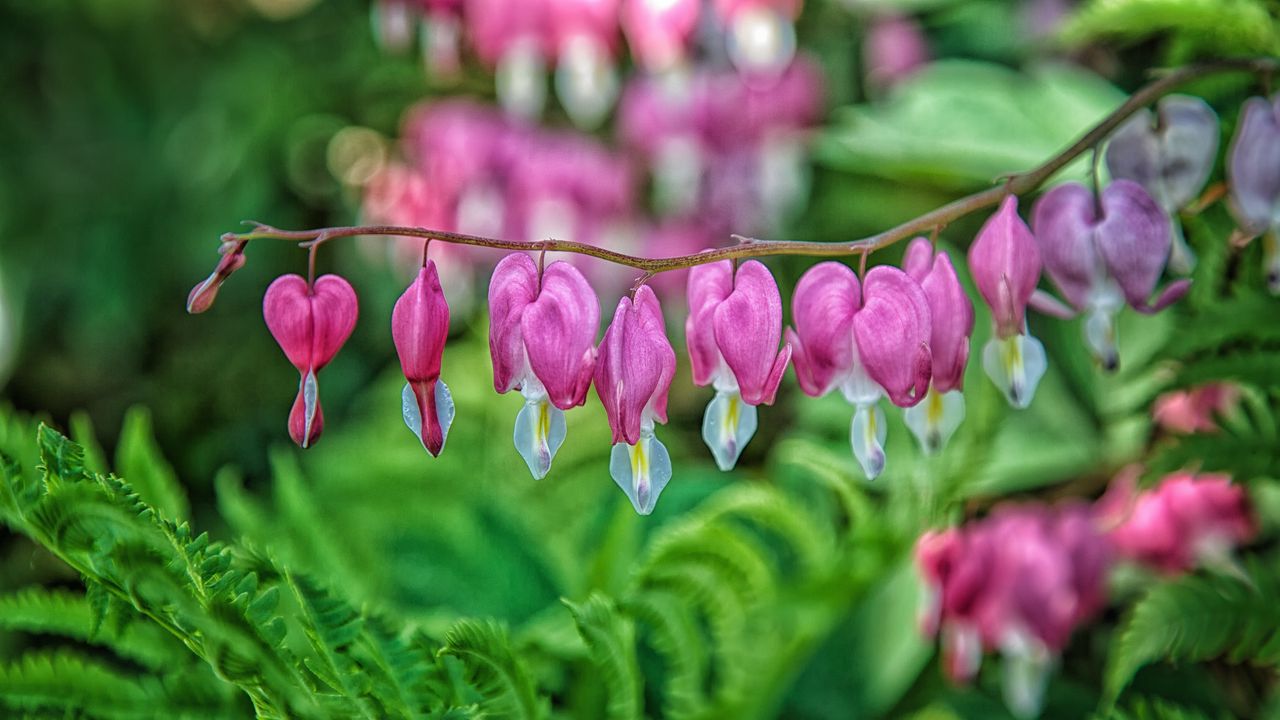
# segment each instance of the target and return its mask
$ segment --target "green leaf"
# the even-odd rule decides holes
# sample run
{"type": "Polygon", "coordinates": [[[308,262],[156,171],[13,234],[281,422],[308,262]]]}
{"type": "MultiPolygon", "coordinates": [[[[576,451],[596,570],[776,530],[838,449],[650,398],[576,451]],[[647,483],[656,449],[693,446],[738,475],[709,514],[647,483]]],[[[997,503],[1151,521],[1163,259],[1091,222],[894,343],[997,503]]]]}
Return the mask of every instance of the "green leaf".
{"type": "Polygon", "coordinates": [[[642,691],[643,680],[637,664],[634,623],[620,614],[612,602],[603,596],[595,593],[580,605],[564,600],[589,650],[592,661],[599,672],[608,697],[605,716],[611,720],[631,720],[642,717],[643,711],[642,691]]]}
{"type": "Polygon", "coordinates": [[[462,620],[447,631],[439,655],[458,657],[467,669],[468,681],[482,697],[481,705],[487,712],[498,716],[534,720],[548,716],[546,704],[539,696],[526,668],[511,646],[506,629],[495,621],[462,620]]]}
{"type": "Polygon", "coordinates": [[[128,479],[134,490],[144,502],[155,508],[165,517],[174,521],[181,521],[189,516],[189,503],[172,467],[164,458],[154,436],[150,412],[145,407],[135,406],[128,411],[125,417],[116,453],[115,463],[117,472],[128,479]]]}
{"type": "Polygon", "coordinates": [[[1231,662],[1275,667],[1280,661],[1280,605],[1274,601],[1280,591],[1280,575],[1273,565],[1265,570],[1257,563],[1248,569],[1248,584],[1237,577],[1225,575],[1190,576],[1156,585],[1135,603],[1113,639],[1104,676],[1105,703],[1114,703],[1139,669],[1155,660],[1199,661],[1222,657],[1231,662]]]}
{"type": "MultiPolygon", "coordinates": [[[[949,188],[962,189],[988,184],[1001,175],[1028,170],[1064,147],[1123,101],[1123,94],[1095,74],[1065,66],[1041,66],[1024,75],[994,64],[946,59],[930,65],[898,87],[886,103],[837,109],[829,127],[819,138],[814,151],[818,161],[840,169],[911,183],[926,182],[949,188]]],[[[1078,162],[1065,172],[1083,177],[1087,166],[1078,162]]]]}
{"type": "Polygon", "coordinates": [[[1257,0],[1092,0],[1085,4],[1065,22],[1060,32],[1061,39],[1069,45],[1077,47],[1105,38],[1117,38],[1131,42],[1166,33],[1172,34],[1180,46],[1193,54],[1213,57],[1269,54],[1280,51],[1280,36],[1277,32],[1276,21],[1268,11],[1266,4],[1257,0]]]}

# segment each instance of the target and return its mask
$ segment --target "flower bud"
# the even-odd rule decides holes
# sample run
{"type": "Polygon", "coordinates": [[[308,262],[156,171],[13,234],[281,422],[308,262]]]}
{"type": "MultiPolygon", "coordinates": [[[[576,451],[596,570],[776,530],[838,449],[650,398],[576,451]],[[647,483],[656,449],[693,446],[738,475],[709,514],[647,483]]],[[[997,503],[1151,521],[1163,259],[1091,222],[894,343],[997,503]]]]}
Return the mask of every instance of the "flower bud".
{"type": "Polygon", "coordinates": [[[1024,408],[1030,404],[1037,386],[1047,367],[1047,361],[1042,344],[1026,332],[1025,310],[1039,280],[1042,259],[1031,231],[1017,214],[1017,197],[1010,194],[1002,203],[999,210],[983,226],[969,249],[968,262],[975,284],[992,312],[996,334],[983,349],[983,369],[1013,407],[1024,408]]]}
{"type": "Polygon", "coordinates": [[[442,450],[455,414],[455,407],[448,387],[440,378],[443,353],[449,329],[450,314],[434,262],[428,259],[415,279],[397,301],[392,312],[392,336],[407,384],[402,392],[402,408],[405,423],[432,456],[438,456],[442,450]]]}
{"type": "Polygon", "coordinates": [[[670,457],[664,446],[654,436],[655,422],[666,423],[667,397],[675,367],[675,353],[667,337],[659,303],[650,287],[642,285],[635,294],[635,298],[623,297],[599,347],[594,379],[596,389],[607,413],[614,440],[610,466],[611,475],[627,495],[638,513],[647,515],[652,512],[659,495],[671,477],[670,457]]]}
{"type": "Polygon", "coordinates": [[[288,426],[291,436],[300,447],[307,448],[314,444],[323,429],[323,419],[319,397],[317,374],[336,354],[354,329],[358,313],[357,299],[354,291],[346,280],[336,275],[323,275],[311,287],[301,276],[290,274],[278,278],[267,288],[263,304],[264,319],[272,335],[301,376],[298,394],[291,409],[288,426]]]}
{"type": "Polygon", "coordinates": [[[242,267],[246,260],[244,252],[247,241],[226,243],[220,251],[222,255],[213,273],[190,291],[187,302],[187,310],[191,315],[205,312],[212,306],[222,283],[234,272],[242,267]]]}
{"type": "Polygon", "coordinates": [[[756,405],[771,404],[791,355],[790,345],[777,350],[782,331],[782,304],[776,282],[767,268],[756,260],[747,261],[735,272],[730,260],[692,267],[688,281],[690,312],[686,324],[686,334],[695,385],[713,384],[717,392],[704,414],[703,436],[722,470],[730,470],[757,427],[756,405]]]}

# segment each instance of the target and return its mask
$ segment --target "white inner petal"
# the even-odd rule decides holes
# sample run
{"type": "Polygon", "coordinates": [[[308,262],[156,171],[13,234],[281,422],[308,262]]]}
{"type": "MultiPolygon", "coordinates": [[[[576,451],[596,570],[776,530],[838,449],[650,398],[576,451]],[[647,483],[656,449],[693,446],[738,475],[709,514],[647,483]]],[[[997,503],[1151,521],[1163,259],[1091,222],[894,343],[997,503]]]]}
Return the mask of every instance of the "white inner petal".
{"type": "Polygon", "coordinates": [[[567,428],[564,412],[550,403],[543,395],[542,399],[526,401],[516,418],[513,440],[517,450],[526,463],[535,479],[542,479],[548,472],[555,455],[566,438],[567,428]]]}
{"type": "Polygon", "coordinates": [[[1005,704],[1015,717],[1026,719],[1039,716],[1043,703],[1043,699],[1049,676],[1054,664],[1054,658],[1044,644],[1037,638],[1022,629],[1016,628],[1006,632],[1001,642],[1003,661],[1002,685],[1005,704]]]}
{"type": "Polygon", "coordinates": [[[573,123],[583,129],[595,129],[612,108],[618,94],[618,77],[607,50],[596,38],[586,34],[577,34],[568,40],[561,52],[555,75],[555,84],[557,95],[573,123]]]}
{"type": "Polygon", "coordinates": [[[743,449],[757,431],[757,408],[743,402],[738,392],[734,391],[717,391],[713,399],[708,403],[704,416],[702,431],[702,437],[713,455],[720,470],[725,471],[733,469],[743,449]]]}
{"type": "Polygon", "coordinates": [[[643,431],[636,445],[630,445],[623,443],[615,444],[611,450],[610,470],[611,476],[631,501],[637,514],[646,515],[651,513],[660,494],[670,480],[672,471],[669,453],[663,444],[650,431],[643,431]]]}
{"type": "Polygon", "coordinates": [[[883,471],[885,464],[884,442],[886,438],[887,430],[884,412],[875,404],[858,406],[851,423],[851,443],[854,455],[869,480],[875,479],[883,471]]]}
{"type": "Polygon", "coordinates": [[[913,433],[925,454],[933,455],[941,451],[964,420],[965,414],[965,405],[962,392],[958,390],[940,393],[931,385],[925,398],[916,405],[905,409],[903,415],[905,424],[913,433]]]}
{"type": "Polygon", "coordinates": [[[511,115],[527,119],[534,119],[541,115],[546,100],[545,63],[540,51],[537,39],[529,35],[516,40],[501,58],[495,71],[495,82],[497,94],[503,109],[511,115]]]}
{"type": "Polygon", "coordinates": [[[1029,406],[1037,387],[1047,368],[1047,361],[1043,346],[1039,341],[1030,335],[1022,334],[1005,339],[993,338],[986,343],[983,350],[983,368],[990,379],[1002,392],[1012,407],[1021,409],[1029,406]]]}

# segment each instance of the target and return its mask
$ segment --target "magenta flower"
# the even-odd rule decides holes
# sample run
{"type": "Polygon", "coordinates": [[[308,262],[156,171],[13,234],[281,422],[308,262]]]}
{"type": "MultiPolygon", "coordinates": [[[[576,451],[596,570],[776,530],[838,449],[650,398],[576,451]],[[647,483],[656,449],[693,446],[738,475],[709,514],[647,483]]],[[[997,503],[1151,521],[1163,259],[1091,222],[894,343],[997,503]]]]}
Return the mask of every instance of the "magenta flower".
{"type": "Polygon", "coordinates": [[[298,393],[290,412],[288,424],[291,437],[301,448],[308,448],[316,442],[323,428],[323,415],[319,398],[317,373],[331,361],[353,331],[358,315],[358,307],[355,292],[346,280],[336,275],[322,275],[311,287],[301,276],[289,274],[278,277],[268,288],[263,301],[264,318],[270,332],[301,376],[298,393]]]}
{"type": "Polygon", "coordinates": [[[407,383],[402,393],[402,408],[405,423],[432,456],[438,456],[442,450],[455,414],[455,407],[448,386],[440,379],[442,358],[449,327],[450,314],[434,261],[427,260],[415,279],[397,301],[392,312],[392,336],[407,383]]]}
{"type": "Polygon", "coordinates": [[[754,260],[744,262],[735,274],[733,262],[726,260],[691,268],[688,280],[690,311],[686,324],[686,335],[695,385],[713,385],[717,393],[708,405],[704,416],[703,437],[721,470],[730,470],[757,428],[756,405],[771,404],[791,355],[790,344],[778,350],[782,329],[782,303],[776,282],[766,266],[754,260]]]}
{"type": "Polygon", "coordinates": [[[960,283],[947,253],[935,254],[929,240],[917,237],[908,247],[903,260],[904,271],[921,285],[928,302],[931,318],[930,348],[932,364],[932,379],[924,401],[904,410],[904,421],[928,454],[936,453],[943,447],[964,419],[965,407],[962,392],[963,378],[968,359],[970,338],[974,325],[974,312],[972,304],[960,283]]]}
{"type": "Polygon", "coordinates": [[[549,7],[549,23],[557,58],[555,81],[556,92],[571,120],[579,127],[589,129],[597,127],[613,106],[618,94],[619,82],[613,62],[618,43],[618,13],[621,0],[551,0],[549,7]]]}
{"type": "Polygon", "coordinates": [[[1178,274],[1187,275],[1194,265],[1195,258],[1182,235],[1177,213],[1198,196],[1209,176],[1217,155],[1219,132],[1217,115],[1205,101],[1197,97],[1182,95],[1170,95],[1158,101],[1156,116],[1147,110],[1142,110],[1119,128],[1109,141],[1105,157],[1112,178],[1131,180],[1141,185],[1173,221],[1169,268],[1178,274]]]}
{"type": "Polygon", "coordinates": [[[1112,561],[1112,549],[1089,508],[1080,504],[1057,507],[1026,505],[997,507],[986,519],[961,527],[923,534],[916,546],[916,563],[925,585],[920,627],[928,636],[941,635],[944,670],[953,681],[967,684],[978,672],[984,651],[1000,651],[1004,657],[1005,702],[1017,717],[1037,715],[1048,675],[1074,630],[1095,616],[1105,604],[1106,576],[1112,561]]]}
{"type": "Polygon", "coordinates": [[[867,69],[867,80],[871,86],[884,89],[894,86],[912,75],[929,60],[930,53],[925,34],[918,20],[911,16],[889,12],[874,17],[864,39],[863,50],[864,65],[867,69]]]}
{"type": "Polygon", "coordinates": [[[489,289],[490,325],[489,343],[494,367],[494,387],[500,394],[519,389],[526,400],[515,421],[514,442],[536,480],[548,473],[552,460],[565,439],[567,428],[563,410],[584,404],[596,362],[595,338],[600,318],[599,302],[587,281],[575,267],[564,262],[552,262],[541,275],[529,254],[515,253],[504,257],[495,268],[489,289]]]}
{"type": "Polygon", "coordinates": [[[983,349],[983,369],[1015,408],[1025,408],[1030,404],[1037,386],[1047,367],[1043,345],[1027,333],[1025,311],[1039,280],[1041,260],[1033,233],[1017,214],[1017,197],[1009,194],[998,210],[983,226],[969,249],[968,262],[976,286],[992,312],[996,334],[983,349]]]}
{"type": "Polygon", "coordinates": [[[1114,316],[1126,303],[1143,313],[1154,313],[1181,297],[1190,286],[1186,280],[1171,283],[1152,304],[1148,302],[1168,258],[1171,241],[1169,217],[1140,185],[1129,180],[1116,180],[1097,197],[1086,187],[1075,182],[1057,186],[1041,197],[1033,210],[1033,223],[1047,273],[1074,309],[1087,313],[1084,328],[1086,344],[1105,369],[1114,370],[1119,362],[1116,346],[1114,316]]]}
{"type": "Polygon", "coordinates": [[[817,397],[838,388],[856,408],[850,435],[854,453],[869,478],[877,477],[884,468],[885,419],[876,402],[884,395],[901,408],[917,404],[925,397],[931,374],[930,342],[932,329],[928,300],[920,284],[899,269],[879,265],[868,272],[861,288],[854,272],[838,262],[825,262],[814,266],[801,277],[793,297],[794,330],[788,327],[785,338],[792,347],[797,378],[804,393],[817,397]]]}
{"type": "Polygon", "coordinates": [[[523,0],[517,3],[506,0],[467,0],[465,17],[468,33],[477,56],[486,65],[494,69],[496,90],[500,104],[508,114],[521,118],[535,118],[541,113],[545,104],[546,65],[552,54],[548,0],[523,0]]]}
{"type": "Polygon", "coordinates": [[[1181,434],[1210,433],[1218,430],[1217,417],[1231,412],[1239,402],[1240,388],[1229,382],[1218,382],[1203,385],[1193,388],[1168,392],[1159,396],[1153,406],[1152,414],[1154,422],[1167,431],[1181,434]]]}
{"type": "Polygon", "coordinates": [[[1273,294],[1280,294],[1280,95],[1270,101],[1261,97],[1250,98],[1245,104],[1228,155],[1226,169],[1228,184],[1231,190],[1230,207],[1241,229],[1251,236],[1264,235],[1264,266],[1269,287],[1273,294]]]}
{"type": "Polygon", "coordinates": [[[1140,493],[1135,491],[1136,471],[1120,475],[1099,505],[1100,516],[1112,527],[1109,536],[1119,555],[1168,575],[1182,574],[1202,565],[1231,566],[1231,554],[1236,547],[1252,540],[1257,535],[1257,524],[1244,488],[1232,483],[1229,475],[1177,473],[1164,477],[1155,488],[1140,493]]]}
{"type": "Polygon", "coordinates": [[[726,28],[727,51],[730,59],[740,72],[758,72],[777,73],[786,67],[794,56],[796,47],[794,20],[799,14],[803,4],[802,0],[714,0],[713,4],[726,28]]]}
{"type": "Polygon", "coordinates": [[[658,300],[651,289],[642,285],[633,298],[623,297],[599,347],[594,377],[595,386],[609,419],[614,441],[610,465],[611,476],[627,495],[637,512],[644,515],[651,513],[661,492],[671,477],[670,457],[665,447],[654,435],[655,422],[665,423],[668,391],[675,371],[675,353],[666,335],[664,322],[658,300]]]}

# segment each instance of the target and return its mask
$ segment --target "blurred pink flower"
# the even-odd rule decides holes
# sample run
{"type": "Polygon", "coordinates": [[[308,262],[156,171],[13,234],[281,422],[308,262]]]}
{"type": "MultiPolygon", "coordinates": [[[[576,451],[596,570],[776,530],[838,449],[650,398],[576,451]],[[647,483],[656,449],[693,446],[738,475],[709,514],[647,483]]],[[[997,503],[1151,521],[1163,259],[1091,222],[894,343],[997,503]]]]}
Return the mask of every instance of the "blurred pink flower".
{"type": "Polygon", "coordinates": [[[650,71],[668,70],[683,63],[699,19],[701,0],[625,0],[622,10],[621,22],[632,52],[638,63],[650,71]]]}
{"type": "Polygon", "coordinates": [[[1099,517],[1110,529],[1109,538],[1118,555],[1166,574],[1181,574],[1201,565],[1227,563],[1234,548],[1251,540],[1257,534],[1257,527],[1245,489],[1232,483],[1229,475],[1176,473],[1162,479],[1155,488],[1140,492],[1136,490],[1137,469],[1131,469],[1118,475],[1107,494],[1098,503],[1099,517]]]}
{"type": "Polygon", "coordinates": [[[919,23],[914,17],[893,13],[878,16],[873,19],[864,40],[863,55],[868,84],[876,88],[888,88],[907,78],[928,61],[930,55],[926,37],[919,23]]]}
{"type": "Polygon", "coordinates": [[[1156,400],[1152,412],[1154,421],[1168,432],[1188,434],[1200,432],[1213,432],[1219,429],[1215,417],[1227,413],[1235,407],[1239,400],[1240,392],[1237,386],[1226,382],[1206,384],[1195,388],[1173,391],[1160,395],[1156,400]]]}

